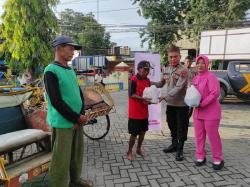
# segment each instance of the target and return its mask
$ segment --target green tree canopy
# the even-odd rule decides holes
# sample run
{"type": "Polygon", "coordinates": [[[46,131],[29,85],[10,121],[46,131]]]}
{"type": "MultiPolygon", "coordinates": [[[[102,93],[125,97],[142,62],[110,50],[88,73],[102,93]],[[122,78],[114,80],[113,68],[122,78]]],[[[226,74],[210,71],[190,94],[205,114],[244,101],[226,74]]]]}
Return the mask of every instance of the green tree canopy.
{"type": "Polygon", "coordinates": [[[158,51],[160,51],[162,55],[165,55],[165,49],[174,42],[181,38],[181,34],[179,26],[184,24],[184,18],[185,12],[187,8],[187,0],[163,0],[165,1],[159,0],[132,0],[136,3],[141,7],[140,13],[147,19],[149,20],[147,29],[142,31],[141,35],[143,44],[147,40],[149,44],[149,48],[158,51]]]}
{"type": "Polygon", "coordinates": [[[238,26],[242,26],[242,24],[234,23],[240,20],[243,20],[246,15],[246,11],[250,8],[250,0],[188,0],[190,1],[185,0],[132,0],[132,2],[139,5],[141,9],[139,11],[145,18],[149,20],[147,29],[146,29],[141,32],[142,42],[149,41],[149,47],[154,49],[162,54],[163,59],[165,59],[165,51],[168,46],[182,38],[182,36],[187,35],[190,39],[194,40],[198,40],[198,38],[200,31],[210,29],[224,28],[228,28],[238,26]]]}
{"type": "Polygon", "coordinates": [[[61,17],[60,21],[61,29],[62,34],[67,35],[71,37],[77,42],[83,46],[83,54],[86,55],[95,55],[106,54],[107,50],[110,46],[110,34],[106,32],[104,27],[96,21],[93,14],[89,14],[85,15],[83,13],[77,12],[74,11],[70,9],[66,9],[65,11],[61,12],[61,17]]]}
{"type": "Polygon", "coordinates": [[[211,0],[189,0],[189,10],[185,19],[187,24],[191,24],[192,26],[187,28],[187,32],[188,36],[192,39],[196,39],[199,35],[200,31],[206,30],[217,29],[232,28],[242,26],[242,23],[238,22],[241,20],[245,20],[246,12],[250,7],[250,1],[248,0],[211,0]]]}
{"type": "Polygon", "coordinates": [[[55,35],[58,28],[57,24],[57,20],[51,8],[58,3],[58,0],[7,0],[3,6],[4,10],[2,17],[1,34],[1,38],[5,41],[0,47],[0,51],[5,60],[13,71],[21,72],[28,68],[34,70],[38,67],[40,68],[49,63],[50,63],[53,58],[53,51],[51,47],[51,42],[55,35]]]}

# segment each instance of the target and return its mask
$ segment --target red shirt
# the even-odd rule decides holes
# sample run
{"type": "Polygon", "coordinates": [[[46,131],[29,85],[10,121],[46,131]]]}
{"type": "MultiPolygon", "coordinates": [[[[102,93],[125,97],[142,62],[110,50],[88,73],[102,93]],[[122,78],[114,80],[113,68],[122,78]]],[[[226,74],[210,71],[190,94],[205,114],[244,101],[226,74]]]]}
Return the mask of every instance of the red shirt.
{"type": "Polygon", "coordinates": [[[148,78],[144,79],[143,80],[139,74],[131,76],[131,79],[129,91],[129,96],[128,113],[128,117],[132,119],[147,119],[148,117],[148,105],[143,103],[142,100],[133,98],[132,99],[131,95],[135,94],[142,97],[143,96],[143,92],[146,87],[150,87],[150,81],[148,78]]]}

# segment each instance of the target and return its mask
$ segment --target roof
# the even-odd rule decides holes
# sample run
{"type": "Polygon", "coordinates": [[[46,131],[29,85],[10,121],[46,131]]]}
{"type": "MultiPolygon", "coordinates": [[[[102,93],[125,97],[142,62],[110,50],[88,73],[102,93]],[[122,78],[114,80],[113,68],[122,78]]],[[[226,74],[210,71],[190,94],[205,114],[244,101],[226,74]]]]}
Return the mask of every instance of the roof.
{"type": "Polygon", "coordinates": [[[126,63],[122,62],[118,64],[114,67],[129,67],[126,63]]]}

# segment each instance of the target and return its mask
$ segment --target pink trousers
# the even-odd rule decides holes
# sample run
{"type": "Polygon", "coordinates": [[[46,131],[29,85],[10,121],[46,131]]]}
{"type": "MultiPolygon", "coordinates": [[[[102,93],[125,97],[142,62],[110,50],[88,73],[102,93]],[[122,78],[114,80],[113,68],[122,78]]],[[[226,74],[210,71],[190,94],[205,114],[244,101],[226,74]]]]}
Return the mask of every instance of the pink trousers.
{"type": "Polygon", "coordinates": [[[208,138],[210,144],[210,147],[212,152],[213,162],[219,162],[223,160],[222,147],[222,145],[220,135],[218,130],[219,128],[220,120],[204,120],[194,119],[195,136],[196,150],[196,158],[199,159],[203,160],[206,156],[205,146],[206,142],[206,136],[207,134],[208,138]]]}

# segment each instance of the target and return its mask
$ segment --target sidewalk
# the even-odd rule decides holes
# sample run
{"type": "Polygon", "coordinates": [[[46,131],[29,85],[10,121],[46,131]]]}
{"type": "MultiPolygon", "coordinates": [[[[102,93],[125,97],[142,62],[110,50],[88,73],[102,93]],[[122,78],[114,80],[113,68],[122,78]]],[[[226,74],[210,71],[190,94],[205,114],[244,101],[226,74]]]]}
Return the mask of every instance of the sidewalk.
{"type": "MultiPolygon", "coordinates": [[[[214,171],[211,167],[211,152],[206,153],[208,162],[205,166],[199,167],[194,166],[194,156],[195,150],[193,126],[189,127],[188,140],[185,145],[184,150],[185,160],[181,162],[175,162],[175,154],[166,154],[161,151],[170,144],[170,140],[169,131],[165,122],[163,121],[163,132],[148,132],[145,138],[144,145],[144,149],[147,154],[145,160],[137,156],[135,161],[130,162],[126,158],[126,154],[128,143],[129,134],[127,132],[127,92],[120,92],[112,94],[116,104],[116,113],[110,114],[111,124],[111,129],[108,135],[103,139],[99,141],[93,141],[86,138],[85,139],[84,178],[88,178],[94,181],[95,186],[99,187],[103,186],[107,187],[151,186],[155,187],[162,186],[204,186],[208,187],[217,186],[250,186],[250,128],[242,128],[235,126],[231,127],[228,119],[226,124],[220,128],[223,144],[225,163],[224,169],[220,171],[214,171]]],[[[250,114],[250,107],[248,107],[247,113],[250,114]]],[[[241,124],[248,123],[250,127],[249,120],[241,124]]],[[[237,125],[233,120],[232,125],[237,125]]],[[[246,120],[250,117],[246,115],[246,120]]],[[[162,108],[165,112],[165,107],[162,108]]]]}

